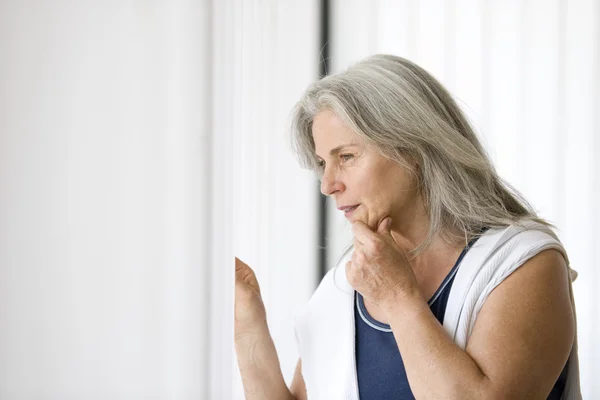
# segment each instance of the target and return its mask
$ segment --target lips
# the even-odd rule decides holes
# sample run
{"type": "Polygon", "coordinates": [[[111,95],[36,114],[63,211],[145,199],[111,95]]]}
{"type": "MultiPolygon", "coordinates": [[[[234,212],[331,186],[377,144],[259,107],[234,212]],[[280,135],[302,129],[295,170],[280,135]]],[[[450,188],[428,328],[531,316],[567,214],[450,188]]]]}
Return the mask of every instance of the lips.
{"type": "Polygon", "coordinates": [[[359,205],[360,204],[355,204],[357,205],[353,205],[343,206],[339,207],[338,209],[345,212],[346,213],[351,212],[356,209],[359,205]]]}

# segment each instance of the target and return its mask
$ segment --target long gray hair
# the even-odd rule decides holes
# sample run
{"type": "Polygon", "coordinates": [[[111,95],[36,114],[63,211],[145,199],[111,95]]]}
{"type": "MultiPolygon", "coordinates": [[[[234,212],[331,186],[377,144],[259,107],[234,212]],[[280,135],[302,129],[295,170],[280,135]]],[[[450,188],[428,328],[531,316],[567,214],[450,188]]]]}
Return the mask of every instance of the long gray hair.
{"type": "Polygon", "coordinates": [[[328,76],[310,85],[292,111],[291,126],[293,146],[302,165],[315,171],[319,171],[312,131],[313,118],[322,110],[331,110],[365,142],[378,150],[383,156],[395,161],[415,175],[429,218],[429,225],[427,237],[412,253],[416,256],[429,245],[433,237],[438,234],[447,240],[456,239],[457,234],[466,241],[478,236],[484,228],[503,227],[526,220],[533,220],[549,226],[548,222],[538,218],[533,209],[519,193],[500,178],[469,123],[447,90],[432,76],[423,69],[408,60],[392,55],[374,55],[359,62],[343,72],[328,76]],[[409,160],[416,161],[417,167],[412,167],[409,160]]]}

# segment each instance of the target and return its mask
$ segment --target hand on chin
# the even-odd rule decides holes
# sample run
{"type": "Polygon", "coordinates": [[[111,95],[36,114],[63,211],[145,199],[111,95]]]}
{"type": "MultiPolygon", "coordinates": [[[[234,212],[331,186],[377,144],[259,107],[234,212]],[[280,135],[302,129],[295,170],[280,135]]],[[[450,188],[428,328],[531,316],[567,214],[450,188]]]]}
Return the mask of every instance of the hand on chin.
{"type": "Polygon", "coordinates": [[[365,214],[367,213],[361,213],[353,217],[350,222],[353,223],[359,221],[368,226],[371,230],[375,231],[377,230],[378,222],[384,219],[385,219],[385,217],[378,220],[370,221],[368,215],[365,214]]]}
{"type": "Polygon", "coordinates": [[[367,213],[361,212],[357,212],[350,217],[352,218],[349,218],[349,222],[352,224],[358,221],[363,223],[368,226],[371,227],[368,220],[368,215],[365,214],[367,213]]]}

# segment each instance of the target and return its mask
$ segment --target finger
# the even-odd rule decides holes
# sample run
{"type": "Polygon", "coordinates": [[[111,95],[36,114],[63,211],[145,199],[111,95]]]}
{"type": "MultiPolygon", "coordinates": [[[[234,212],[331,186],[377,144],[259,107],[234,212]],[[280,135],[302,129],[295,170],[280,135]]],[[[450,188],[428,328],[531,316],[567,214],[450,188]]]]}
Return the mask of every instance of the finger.
{"type": "Polygon", "coordinates": [[[362,249],[364,248],[364,244],[361,242],[360,242],[358,238],[354,237],[353,240],[353,244],[355,251],[358,249],[362,249]]]}
{"type": "Polygon", "coordinates": [[[365,244],[369,243],[374,240],[378,235],[370,229],[367,225],[360,221],[355,221],[352,225],[352,231],[354,235],[361,243],[365,244]]]}
{"type": "Polygon", "coordinates": [[[360,247],[355,249],[352,254],[351,259],[351,260],[355,265],[360,265],[365,262],[366,259],[369,258],[370,252],[370,250],[366,247],[362,245],[360,247]]]}
{"type": "Polygon", "coordinates": [[[376,232],[382,236],[391,236],[390,225],[391,227],[391,221],[392,221],[390,217],[386,217],[380,222],[376,232]]]}
{"type": "Polygon", "coordinates": [[[355,252],[354,252],[351,258],[350,262],[352,262],[354,266],[359,265],[360,265],[359,260],[359,255],[363,253],[355,252]]]}
{"type": "Polygon", "coordinates": [[[254,271],[245,263],[239,259],[240,258],[235,257],[235,266],[236,278],[241,278],[239,277],[245,276],[249,274],[254,274],[254,271]]]}
{"type": "Polygon", "coordinates": [[[392,221],[391,217],[387,217],[382,220],[379,225],[377,229],[377,234],[382,238],[388,242],[390,244],[396,247],[398,245],[397,244],[394,238],[391,233],[391,229],[392,221]]]}
{"type": "Polygon", "coordinates": [[[239,259],[240,258],[235,257],[235,268],[236,272],[241,270],[245,267],[243,266],[247,266],[244,262],[239,259]]]}
{"type": "Polygon", "coordinates": [[[352,262],[353,261],[348,261],[345,265],[346,276],[349,277],[351,276],[352,262]]]}

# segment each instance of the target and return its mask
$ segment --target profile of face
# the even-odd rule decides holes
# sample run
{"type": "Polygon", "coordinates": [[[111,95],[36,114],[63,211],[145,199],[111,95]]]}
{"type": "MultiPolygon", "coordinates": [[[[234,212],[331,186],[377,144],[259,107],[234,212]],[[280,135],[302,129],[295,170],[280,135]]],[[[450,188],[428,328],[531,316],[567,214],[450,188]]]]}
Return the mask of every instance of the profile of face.
{"type": "Polygon", "coordinates": [[[315,152],[320,163],[322,176],[321,191],[324,195],[331,196],[336,205],[350,222],[361,221],[375,231],[381,221],[389,216],[393,219],[393,225],[402,224],[403,220],[412,219],[412,214],[416,209],[418,197],[417,185],[413,175],[397,163],[383,156],[374,148],[363,141],[339,118],[331,110],[323,110],[314,117],[312,128],[312,133],[315,144],[315,152]]]}

